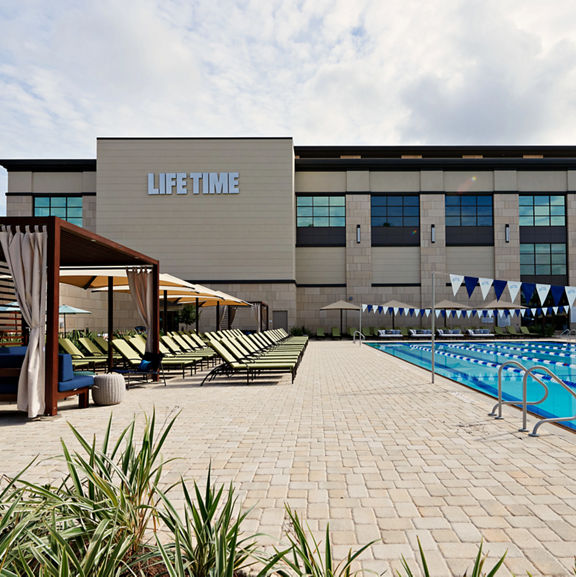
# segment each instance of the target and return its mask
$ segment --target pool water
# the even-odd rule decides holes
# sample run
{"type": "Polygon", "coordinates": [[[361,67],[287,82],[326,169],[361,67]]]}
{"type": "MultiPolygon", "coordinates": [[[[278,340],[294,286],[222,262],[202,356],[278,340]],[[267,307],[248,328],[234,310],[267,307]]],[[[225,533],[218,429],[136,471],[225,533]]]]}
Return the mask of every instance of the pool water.
{"type": "MultiPolygon", "coordinates": [[[[568,343],[546,342],[435,342],[435,365],[436,373],[497,398],[498,394],[498,367],[509,361],[516,361],[528,368],[538,365],[544,365],[576,392],[576,346],[568,343]]],[[[529,411],[544,417],[564,417],[576,415],[576,398],[548,377],[539,375],[549,388],[548,398],[536,407],[529,407],[529,411]]],[[[393,343],[389,344],[367,343],[372,347],[431,371],[431,345],[428,341],[419,343],[393,343]]],[[[503,399],[521,402],[523,371],[512,366],[503,369],[502,380],[503,399]]],[[[527,384],[528,401],[538,400],[543,396],[544,388],[531,378],[527,384]]],[[[562,423],[568,427],[576,430],[576,419],[562,423]]]]}

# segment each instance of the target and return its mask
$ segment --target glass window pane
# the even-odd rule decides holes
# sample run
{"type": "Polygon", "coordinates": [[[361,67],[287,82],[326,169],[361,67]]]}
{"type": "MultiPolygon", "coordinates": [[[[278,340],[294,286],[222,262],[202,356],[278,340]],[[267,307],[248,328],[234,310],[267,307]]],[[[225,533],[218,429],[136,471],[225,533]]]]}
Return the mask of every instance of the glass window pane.
{"type": "Polygon", "coordinates": [[[373,206],[385,206],[387,203],[387,197],[383,196],[373,196],[371,200],[373,206]]]}
{"type": "Polygon", "coordinates": [[[556,206],[562,206],[562,208],[565,204],[565,197],[563,196],[559,196],[556,195],[548,197],[550,198],[550,204],[556,206]]]}
{"type": "Polygon", "coordinates": [[[474,206],[466,206],[462,205],[461,211],[462,217],[475,217],[476,215],[476,207],[474,206]]]}
{"type": "Polygon", "coordinates": [[[50,204],[50,198],[48,197],[35,197],[34,199],[34,203],[36,207],[48,207],[50,204]]]}
{"type": "Polygon", "coordinates": [[[388,222],[390,226],[402,226],[402,218],[400,217],[395,217],[393,216],[388,218],[388,222]]]}
{"type": "Polygon", "coordinates": [[[68,218],[67,221],[78,226],[82,226],[82,219],[80,218],[68,218]]]}
{"type": "Polygon", "coordinates": [[[51,206],[54,207],[65,207],[66,205],[66,197],[52,197],[51,200],[51,206]]]}
{"type": "Polygon", "coordinates": [[[410,216],[414,217],[415,216],[419,216],[419,207],[416,206],[412,207],[408,206],[407,208],[405,205],[404,210],[404,215],[405,217],[410,216]]]}
{"type": "Polygon", "coordinates": [[[313,201],[312,197],[298,197],[297,200],[297,205],[300,206],[312,206],[313,201]]]}
{"type": "Polygon", "coordinates": [[[550,214],[556,216],[564,216],[565,212],[565,210],[564,206],[554,206],[554,205],[550,207],[550,214]]]}
{"type": "Polygon", "coordinates": [[[534,196],[534,205],[538,206],[549,205],[550,198],[551,197],[542,195],[537,195],[539,196],[534,196]]]}
{"type": "Polygon", "coordinates": [[[533,226],[534,224],[533,217],[531,216],[520,216],[519,221],[519,225],[522,226],[533,226]]]}
{"type": "Polygon", "coordinates": [[[68,197],[68,207],[82,207],[82,197],[68,197]]]}
{"type": "Polygon", "coordinates": [[[313,225],[313,219],[310,217],[299,217],[297,220],[297,226],[300,227],[312,227],[313,225]]]}
{"type": "Polygon", "coordinates": [[[325,196],[320,196],[322,197],[313,197],[313,202],[314,206],[328,206],[329,204],[329,197],[325,196]]]}
{"type": "Polygon", "coordinates": [[[329,197],[330,199],[330,205],[333,206],[345,206],[345,197],[343,196],[332,196],[334,197],[329,197]]]}
{"type": "Polygon", "coordinates": [[[535,216],[534,219],[534,225],[537,226],[549,226],[550,222],[550,218],[547,216],[535,216]]]}
{"type": "Polygon", "coordinates": [[[419,206],[419,197],[417,196],[405,196],[404,199],[404,205],[407,206],[419,206]]]}
{"type": "Polygon", "coordinates": [[[522,216],[529,216],[533,215],[533,207],[531,206],[521,206],[523,205],[519,206],[519,215],[522,216]]]}
{"type": "Polygon", "coordinates": [[[36,207],[34,213],[35,216],[43,217],[50,216],[50,209],[47,207],[36,207]]]}
{"type": "Polygon", "coordinates": [[[82,208],[70,208],[69,206],[68,211],[68,219],[73,218],[81,218],[82,216],[82,208]]]}
{"type": "Polygon", "coordinates": [[[551,256],[551,262],[554,264],[565,264],[565,259],[566,261],[565,255],[561,254],[553,253],[551,256]]]}
{"type": "Polygon", "coordinates": [[[446,206],[446,211],[445,209],[446,217],[456,216],[460,216],[460,207],[458,206],[446,206]]]}
{"type": "Polygon", "coordinates": [[[325,217],[329,216],[329,207],[327,206],[319,206],[315,205],[314,208],[314,216],[317,217],[325,217]]]}
{"type": "Polygon", "coordinates": [[[534,249],[536,254],[540,253],[541,254],[546,253],[546,254],[550,253],[550,244],[540,243],[534,245],[534,249]]]}
{"type": "Polygon", "coordinates": [[[314,226],[317,227],[326,227],[330,226],[329,219],[326,215],[326,217],[315,217],[314,220],[314,226]]]}
{"type": "Polygon", "coordinates": [[[478,196],[477,199],[477,204],[480,205],[485,206],[489,206],[491,207],[493,203],[493,200],[491,196],[478,196]]]}
{"type": "Polygon", "coordinates": [[[520,253],[534,253],[534,244],[528,243],[524,243],[526,244],[520,244],[520,253]]]}
{"type": "Polygon", "coordinates": [[[533,264],[523,264],[525,265],[521,265],[521,275],[534,275],[535,273],[533,264]]]}
{"type": "Polygon", "coordinates": [[[491,216],[492,214],[492,207],[490,206],[478,206],[477,209],[477,213],[478,215],[487,216],[491,216]]]}
{"type": "Polygon", "coordinates": [[[551,268],[550,264],[545,264],[547,265],[541,264],[536,264],[535,267],[535,274],[543,275],[547,275],[551,274],[551,268]]]}
{"type": "Polygon", "coordinates": [[[447,217],[446,220],[446,226],[460,226],[460,218],[458,217],[447,217]]]}
{"type": "Polygon", "coordinates": [[[492,218],[491,216],[485,217],[487,216],[479,216],[477,220],[477,225],[480,226],[492,226],[492,218]]]}
{"type": "Polygon", "coordinates": [[[419,218],[409,217],[405,217],[404,220],[404,226],[409,227],[418,227],[419,225],[419,218]]]}
{"type": "Polygon", "coordinates": [[[565,226],[565,217],[563,216],[553,216],[551,217],[550,218],[550,225],[553,226],[565,226]]]}
{"type": "Polygon", "coordinates": [[[403,205],[403,197],[399,196],[389,196],[388,199],[388,205],[399,206],[403,205]]]}
{"type": "Polygon", "coordinates": [[[464,206],[470,207],[468,206],[476,206],[476,196],[465,196],[461,198],[461,204],[464,208],[464,206]]]}
{"type": "Polygon", "coordinates": [[[519,205],[534,205],[533,196],[519,196],[519,205]]]}
{"type": "Polygon", "coordinates": [[[445,198],[445,205],[448,206],[459,206],[460,204],[460,198],[456,196],[452,196],[446,195],[445,198]]]}
{"type": "Polygon", "coordinates": [[[553,253],[558,253],[565,254],[566,252],[566,245],[559,243],[554,243],[550,245],[551,251],[553,253]]]}
{"type": "Polygon", "coordinates": [[[386,216],[387,212],[387,207],[373,207],[372,210],[372,216],[386,216]]]}
{"type": "Polygon", "coordinates": [[[547,205],[543,206],[536,206],[534,209],[534,215],[537,216],[548,216],[550,213],[550,207],[547,205]]]}
{"type": "Polygon", "coordinates": [[[476,217],[474,216],[462,216],[461,222],[461,226],[476,226],[476,217]]]}
{"type": "Polygon", "coordinates": [[[389,206],[388,209],[388,214],[389,216],[400,217],[402,216],[402,212],[403,210],[401,206],[389,206]]]}
{"type": "Polygon", "coordinates": [[[344,217],[345,215],[345,207],[343,206],[330,206],[330,216],[340,217],[344,217]]]}
{"type": "Polygon", "coordinates": [[[557,264],[551,266],[551,274],[558,275],[565,275],[566,273],[566,265],[564,264],[557,264]]]}
{"type": "Polygon", "coordinates": [[[345,218],[343,217],[331,217],[330,220],[330,225],[334,227],[344,227],[346,223],[345,222],[345,218]]]}
{"type": "Polygon", "coordinates": [[[530,264],[534,262],[534,258],[532,254],[521,254],[520,257],[520,263],[523,264],[530,264]]]}
{"type": "Polygon", "coordinates": [[[66,209],[64,208],[52,208],[50,212],[51,216],[55,216],[61,218],[65,218],[66,216],[66,209]]]}
{"type": "Polygon", "coordinates": [[[313,207],[311,206],[299,206],[297,210],[297,215],[300,217],[308,216],[312,216],[313,214],[313,207]]]}

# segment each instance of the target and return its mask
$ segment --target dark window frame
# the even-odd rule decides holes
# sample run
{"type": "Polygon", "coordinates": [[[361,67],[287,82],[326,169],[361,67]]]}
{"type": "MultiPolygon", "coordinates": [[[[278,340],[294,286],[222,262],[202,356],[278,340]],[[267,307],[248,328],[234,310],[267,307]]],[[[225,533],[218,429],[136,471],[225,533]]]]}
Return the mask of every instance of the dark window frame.
{"type": "Polygon", "coordinates": [[[402,228],[419,229],[420,225],[420,194],[389,193],[391,194],[371,194],[371,229],[402,228]],[[375,209],[386,209],[382,211],[388,213],[390,208],[399,209],[399,214],[374,215],[375,209]],[[398,222],[383,224],[378,224],[375,219],[390,218],[399,219],[398,222]],[[417,202],[413,204],[406,204],[406,198],[412,199],[416,198],[417,202]],[[389,204],[390,199],[401,199],[401,203],[389,204]],[[406,209],[416,209],[416,214],[406,214],[406,209]],[[376,204],[375,201],[380,201],[385,199],[387,203],[376,204]],[[410,219],[416,219],[416,222],[410,222],[410,219]]]}
{"type": "MultiPolygon", "coordinates": [[[[346,227],[346,194],[299,194],[296,198],[296,229],[318,228],[327,229],[325,228],[341,229],[346,227]],[[299,204],[299,199],[312,199],[310,204],[299,204]],[[301,219],[312,219],[311,224],[301,225],[301,219]],[[315,219],[328,219],[327,224],[317,224],[315,219]],[[336,213],[338,208],[343,208],[343,215],[339,214],[331,214],[333,208],[336,213]],[[310,207],[311,214],[301,214],[300,209],[306,209],[310,207]],[[343,224],[337,224],[335,219],[343,219],[343,224]],[[337,198],[340,202],[332,204],[331,200],[337,198]],[[328,202],[326,203],[320,202],[316,203],[316,199],[328,202]],[[319,214],[326,212],[328,214],[319,214]]],[[[308,212],[307,209],[301,212],[308,212]]]]}
{"type": "Polygon", "coordinates": [[[493,194],[463,194],[453,193],[455,194],[446,193],[444,200],[445,207],[444,211],[446,228],[478,227],[493,227],[494,223],[494,209],[493,194]],[[488,204],[478,204],[478,198],[488,198],[491,200],[490,207],[490,224],[478,224],[478,218],[487,218],[487,215],[478,215],[478,208],[481,206],[488,206],[488,204]],[[463,209],[474,207],[474,215],[469,215],[463,214],[463,209]],[[454,208],[458,207],[457,215],[449,215],[448,212],[449,207],[454,208]],[[447,199],[459,199],[458,203],[447,204],[447,199]],[[473,222],[462,221],[465,219],[474,218],[473,222]],[[458,219],[458,223],[452,223],[452,219],[458,219]],[[472,200],[476,201],[473,203],[469,202],[472,200]],[[466,200],[466,204],[462,203],[466,200]]]}
{"type": "Polygon", "coordinates": [[[83,196],[78,194],[38,194],[33,196],[33,216],[56,216],[78,226],[83,226],[84,209],[83,196]],[[79,200],[79,206],[69,206],[70,199],[79,200]],[[80,216],[70,215],[68,210],[77,210],[80,209],[80,216]],[[37,202],[41,200],[48,200],[47,206],[39,206],[37,202]],[[53,201],[60,203],[64,199],[64,206],[53,206],[53,201]],[[64,215],[58,214],[54,214],[54,212],[59,212],[64,208],[64,215]],[[48,214],[44,214],[42,209],[47,210],[48,214]]]}
{"type": "Polygon", "coordinates": [[[567,246],[563,243],[520,243],[520,271],[521,277],[528,276],[554,276],[567,275],[567,246]],[[553,262],[555,260],[552,255],[563,255],[563,263],[553,262]],[[563,247],[563,251],[555,250],[554,252],[553,247],[563,247]],[[552,269],[552,266],[562,266],[564,269],[552,269]],[[523,250],[523,247],[532,247],[532,251],[523,250]],[[541,247],[537,252],[536,247],[541,247]],[[545,251],[543,247],[548,247],[545,251]]]}
{"type": "Polygon", "coordinates": [[[528,194],[519,194],[519,226],[524,227],[563,226],[566,226],[566,197],[565,193],[556,193],[552,194],[540,193],[532,193],[528,194]],[[553,207],[557,207],[561,205],[551,204],[551,197],[560,197],[563,201],[562,205],[563,209],[562,214],[553,214],[553,207]],[[522,207],[531,207],[530,214],[522,214],[522,207]],[[556,222],[552,224],[552,217],[557,218],[562,218],[563,222],[556,222]],[[547,198],[548,202],[542,202],[536,203],[536,198],[541,199],[547,198]],[[538,214],[539,210],[535,207],[538,207],[542,213],[544,213],[544,207],[547,207],[547,214],[538,214]],[[522,202],[522,199],[528,199],[532,199],[532,203],[522,202]],[[547,219],[547,222],[536,222],[537,217],[539,219],[547,219]],[[530,222],[526,221],[530,218],[530,222]]]}

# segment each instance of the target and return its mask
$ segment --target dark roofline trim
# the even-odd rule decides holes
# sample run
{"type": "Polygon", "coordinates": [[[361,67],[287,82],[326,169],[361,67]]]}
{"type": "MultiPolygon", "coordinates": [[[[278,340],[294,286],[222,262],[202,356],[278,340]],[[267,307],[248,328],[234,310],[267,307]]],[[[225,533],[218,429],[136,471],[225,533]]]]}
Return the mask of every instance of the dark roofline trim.
{"type": "Polygon", "coordinates": [[[96,172],[97,167],[97,163],[96,159],[0,159],[0,166],[3,166],[6,170],[15,172],[96,172]]]}
{"type": "Polygon", "coordinates": [[[295,168],[297,172],[340,171],[477,171],[508,170],[525,171],[532,170],[537,171],[576,170],[576,156],[572,158],[549,158],[535,159],[513,158],[488,158],[474,159],[452,158],[431,158],[413,159],[391,158],[368,158],[352,159],[330,158],[295,158],[295,168]]]}
{"type": "Polygon", "coordinates": [[[137,141],[148,140],[152,141],[173,140],[180,140],[185,141],[196,140],[200,141],[209,140],[230,141],[259,140],[293,140],[292,136],[263,137],[258,136],[242,137],[213,137],[207,136],[209,137],[97,137],[97,140],[111,140],[128,141],[132,140],[137,141]]]}
{"type": "Polygon", "coordinates": [[[95,192],[67,193],[38,192],[5,192],[6,196],[25,197],[49,196],[52,197],[76,197],[91,196],[95,196],[98,194],[95,192]]]}

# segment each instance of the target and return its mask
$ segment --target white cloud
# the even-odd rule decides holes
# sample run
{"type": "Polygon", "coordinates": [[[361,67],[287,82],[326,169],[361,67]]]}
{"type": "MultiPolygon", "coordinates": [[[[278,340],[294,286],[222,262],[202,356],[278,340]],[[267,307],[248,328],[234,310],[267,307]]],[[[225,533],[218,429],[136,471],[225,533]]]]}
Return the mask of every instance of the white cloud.
{"type": "Polygon", "coordinates": [[[224,136],[293,135],[297,144],[510,143],[572,143],[576,120],[574,96],[576,41],[573,27],[576,5],[566,0],[556,0],[554,7],[535,0],[524,0],[520,11],[516,0],[443,0],[439,3],[414,0],[129,0],[119,3],[113,0],[3,0],[0,11],[0,158],[94,157],[96,136],[224,136]]]}

